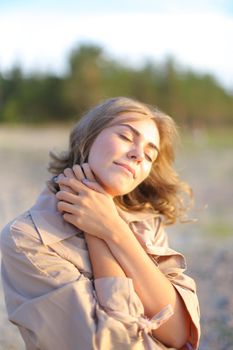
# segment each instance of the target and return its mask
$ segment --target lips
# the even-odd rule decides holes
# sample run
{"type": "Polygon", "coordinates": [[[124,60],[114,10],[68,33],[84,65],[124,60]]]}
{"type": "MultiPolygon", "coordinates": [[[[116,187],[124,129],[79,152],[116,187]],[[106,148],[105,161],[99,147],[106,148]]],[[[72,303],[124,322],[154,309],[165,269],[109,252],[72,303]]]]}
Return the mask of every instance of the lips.
{"type": "Polygon", "coordinates": [[[123,163],[113,162],[117,165],[119,165],[125,168],[130,172],[132,173],[134,179],[135,177],[135,170],[128,165],[123,163]]]}

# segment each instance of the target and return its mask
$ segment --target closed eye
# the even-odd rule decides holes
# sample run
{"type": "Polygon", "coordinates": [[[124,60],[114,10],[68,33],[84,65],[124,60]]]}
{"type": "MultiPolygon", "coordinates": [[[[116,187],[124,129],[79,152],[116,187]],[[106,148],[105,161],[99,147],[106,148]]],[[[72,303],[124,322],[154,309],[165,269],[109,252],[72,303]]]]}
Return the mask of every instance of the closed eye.
{"type": "Polygon", "coordinates": [[[150,158],[147,154],[146,156],[147,158],[151,163],[152,161],[151,156],[150,158]]]}
{"type": "MultiPolygon", "coordinates": [[[[133,142],[133,140],[126,136],[122,134],[119,134],[120,137],[125,140],[129,142],[133,142]]],[[[152,162],[152,159],[149,155],[145,154],[146,158],[151,162],[152,162]]]]}
{"type": "Polygon", "coordinates": [[[120,137],[124,139],[125,140],[129,141],[130,142],[134,141],[128,137],[124,135],[120,134],[120,137]]]}

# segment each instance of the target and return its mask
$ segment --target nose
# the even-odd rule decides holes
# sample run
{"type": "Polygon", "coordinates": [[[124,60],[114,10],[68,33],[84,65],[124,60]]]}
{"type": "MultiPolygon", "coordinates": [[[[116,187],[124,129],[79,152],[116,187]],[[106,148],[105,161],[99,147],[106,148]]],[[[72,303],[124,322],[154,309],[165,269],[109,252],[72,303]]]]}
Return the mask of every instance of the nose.
{"type": "Polygon", "coordinates": [[[144,158],[144,154],[143,151],[135,148],[135,149],[130,150],[127,155],[129,159],[132,159],[138,162],[142,162],[144,158]]]}

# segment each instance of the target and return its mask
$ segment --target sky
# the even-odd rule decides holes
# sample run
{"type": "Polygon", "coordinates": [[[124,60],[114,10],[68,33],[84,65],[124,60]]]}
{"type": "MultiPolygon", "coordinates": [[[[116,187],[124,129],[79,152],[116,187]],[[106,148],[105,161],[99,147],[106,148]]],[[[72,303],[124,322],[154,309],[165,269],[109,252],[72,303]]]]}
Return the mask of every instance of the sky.
{"type": "Polygon", "coordinates": [[[233,0],[116,0],[30,0],[0,0],[0,72],[5,72],[15,64],[20,64],[25,72],[38,71],[51,71],[58,74],[65,72],[69,55],[72,49],[83,43],[96,44],[101,46],[109,56],[120,60],[128,64],[139,65],[149,59],[155,62],[161,62],[167,57],[173,56],[175,61],[185,68],[189,67],[197,72],[213,74],[220,83],[233,92],[233,0]]]}

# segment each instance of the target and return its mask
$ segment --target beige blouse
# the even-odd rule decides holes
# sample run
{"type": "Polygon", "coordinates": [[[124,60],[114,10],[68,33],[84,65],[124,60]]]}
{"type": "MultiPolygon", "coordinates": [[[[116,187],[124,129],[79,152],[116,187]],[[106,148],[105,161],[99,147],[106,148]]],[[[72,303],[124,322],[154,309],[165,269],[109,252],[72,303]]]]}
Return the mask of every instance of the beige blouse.
{"type": "MultiPolygon", "coordinates": [[[[4,228],[1,234],[2,268],[2,276],[6,305],[10,321],[17,325],[25,342],[27,350],[126,350],[131,349],[136,350],[169,349],[152,336],[151,330],[157,328],[171,316],[171,310],[168,306],[150,320],[145,317],[143,304],[135,292],[132,279],[125,277],[110,277],[94,279],[90,262],[87,246],[82,232],[63,220],[56,208],[57,198],[46,188],[31,209],[18,217],[4,228]]],[[[168,246],[167,236],[161,224],[161,220],[153,214],[137,213],[129,213],[117,207],[119,214],[127,223],[147,253],[158,267],[172,283],[181,296],[191,317],[192,321],[189,340],[182,349],[197,349],[200,336],[200,314],[195,283],[192,278],[184,274],[186,264],[184,256],[168,246]]]]}

